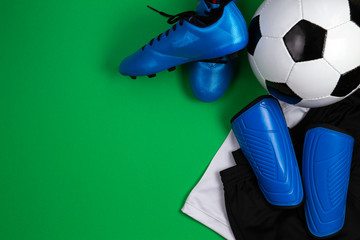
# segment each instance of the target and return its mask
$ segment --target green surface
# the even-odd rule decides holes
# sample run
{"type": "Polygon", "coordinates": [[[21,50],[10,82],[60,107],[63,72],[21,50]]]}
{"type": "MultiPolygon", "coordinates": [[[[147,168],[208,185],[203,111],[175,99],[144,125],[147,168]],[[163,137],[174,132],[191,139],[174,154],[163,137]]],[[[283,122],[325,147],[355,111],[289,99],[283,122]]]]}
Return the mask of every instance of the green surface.
{"type": "MultiPolygon", "coordinates": [[[[230,129],[229,119],[250,101],[265,92],[252,74],[245,51],[241,55],[237,75],[230,88],[221,99],[213,103],[201,103],[191,93],[185,65],[172,72],[162,72],[155,78],[149,79],[145,77],[134,80],[120,75],[117,70],[121,60],[170,27],[165,18],[146,8],[147,4],[172,14],[195,9],[196,0],[178,1],[154,0],[149,3],[141,0],[123,1],[97,1],[93,0],[65,1],[42,0],[32,1],[0,1],[0,222],[0,240],[112,239],[222,239],[219,235],[180,212],[185,199],[200,178],[230,129]]],[[[240,0],[239,4],[248,24],[261,0],[240,0]]]]}

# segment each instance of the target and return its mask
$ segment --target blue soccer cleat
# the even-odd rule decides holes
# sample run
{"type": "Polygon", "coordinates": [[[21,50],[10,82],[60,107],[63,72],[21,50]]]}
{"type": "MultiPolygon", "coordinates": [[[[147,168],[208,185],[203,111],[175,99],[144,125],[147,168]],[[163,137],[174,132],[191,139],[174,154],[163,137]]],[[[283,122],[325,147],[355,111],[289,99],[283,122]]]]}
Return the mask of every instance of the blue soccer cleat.
{"type": "Polygon", "coordinates": [[[305,206],[305,211],[306,221],[310,232],[317,237],[327,237],[333,235],[341,230],[344,224],[345,219],[346,205],[352,155],[354,142],[354,138],[341,130],[330,126],[319,126],[311,129],[307,131],[304,143],[303,160],[302,173],[303,171],[303,180],[306,197],[305,206]]]}
{"type": "Polygon", "coordinates": [[[229,59],[224,57],[221,62],[203,62],[199,61],[190,63],[189,66],[189,71],[190,85],[193,92],[197,99],[206,102],[212,102],[217,100],[224,94],[228,87],[233,77],[234,72],[235,68],[237,62],[236,59],[229,59]]]}
{"type": "MultiPolygon", "coordinates": [[[[237,55],[233,54],[231,58],[227,57],[224,57],[219,61],[214,62],[210,60],[206,61],[202,61],[192,62],[189,65],[189,71],[190,85],[193,92],[196,97],[200,100],[206,102],[210,102],[214,101],[218,99],[224,94],[228,87],[233,77],[236,65],[236,59],[237,55]]],[[[220,7],[220,4],[206,2],[206,0],[199,0],[199,2],[196,11],[199,15],[208,15],[211,10],[220,7]]],[[[242,17],[241,24],[243,35],[243,41],[247,43],[244,44],[247,45],[248,39],[248,34],[245,20],[242,17]]],[[[236,3],[235,0],[232,1],[236,3]]]]}
{"type": "Polygon", "coordinates": [[[169,15],[155,10],[164,16],[169,18],[167,22],[174,25],[168,30],[152,40],[143,47],[123,60],[119,68],[121,74],[130,76],[134,78],[137,76],[146,76],[153,77],[159,72],[165,70],[174,70],[175,66],[194,61],[209,59],[216,59],[220,60],[222,56],[231,55],[244,48],[248,40],[243,38],[246,31],[243,27],[243,17],[234,2],[230,1],[216,9],[211,10],[208,16],[199,16],[193,11],[185,12],[175,15],[169,15]]]}

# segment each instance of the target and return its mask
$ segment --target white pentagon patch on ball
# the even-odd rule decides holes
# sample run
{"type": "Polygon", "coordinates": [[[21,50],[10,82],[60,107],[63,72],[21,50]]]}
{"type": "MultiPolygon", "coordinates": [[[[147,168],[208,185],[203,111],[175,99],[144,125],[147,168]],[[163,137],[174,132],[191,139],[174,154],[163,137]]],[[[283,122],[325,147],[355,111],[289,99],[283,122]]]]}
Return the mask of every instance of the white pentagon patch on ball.
{"type": "Polygon", "coordinates": [[[259,82],[267,89],[270,94],[282,101],[304,107],[320,107],[335,103],[347,97],[359,88],[360,78],[360,0],[265,0],[256,12],[249,26],[249,37],[248,52],[250,65],[259,82]]]}
{"type": "Polygon", "coordinates": [[[253,71],[253,72],[260,83],[265,89],[266,87],[265,78],[262,76],[256,64],[254,57],[251,55],[247,56],[249,57],[249,62],[251,67],[253,71]]]}
{"type": "Polygon", "coordinates": [[[265,5],[261,12],[260,25],[263,35],[267,37],[282,37],[286,33],[288,29],[301,19],[301,9],[298,0],[287,0],[285,1],[272,1],[267,4],[265,0],[265,5]],[[283,20],[286,19],[286,21],[283,20]]]}
{"type": "Polygon", "coordinates": [[[303,99],[310,99],[323,98],[328,96],[332,93],[336,86],[339,78],[340,74],[336,71],[323,59],[317,59],[317,60],[302,62],[297,63],[292,70],[287,81],[287,85],[292,89],[297,89],[296,93],[303,99]]]}
{"type": "Polygon", "coordinates": [[[349,10],[349,6],[348,1],[330,0],[301,0],[302,3],[303,13],[304,14],[303,19],[310,21],[315,24],[327,30],[333,28],[342,24],[350,20],[349,10]],[[323,16],[331,16],[331,18],[326,18],[323,16]]]}
{"type": "Polygon", "coordinates": [[[350,21],[346,23],[330,30],[328,30],[327,36],[327,40],[326,45],[324,51],[324,58],[337,70],[342,74],[343,74],[359,66],[358,59],[360,55],[360,28],[353,22],[350,21]],[[346,59],[346,61],[343,60],[346,59]]]}
{"type": "Polygon", "coordinates": [[[285,83],[288,76],[295,62],[293,61],[286,48],[283,41],[278,38],[274,38],[262,37],[259,42],[255,51],[254,56],[258,69],[261,69],[261,75],[267,80],[280,83],[285,83]],[[270,54],[272,53],[266,50],[268,49],[272,49],[277,52],[277,55],[270,54]],[[270,60],[273,64],[267,64],[270,60]]]}

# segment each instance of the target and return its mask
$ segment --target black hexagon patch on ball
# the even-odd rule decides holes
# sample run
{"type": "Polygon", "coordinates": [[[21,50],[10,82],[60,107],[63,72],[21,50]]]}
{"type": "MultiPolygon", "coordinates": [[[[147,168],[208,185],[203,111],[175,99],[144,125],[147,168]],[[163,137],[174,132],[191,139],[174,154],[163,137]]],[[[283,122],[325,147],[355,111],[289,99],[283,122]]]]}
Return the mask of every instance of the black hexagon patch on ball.
{"type": "Polygon", "coordinates": [[[342,75],[341,76],[334,90],[331,94],[331,96],[341,97],[345,97],[349,94],[360,85],[360,67],[358,67],[342,75]]]}
{"type": "Polygon", "coordinates": [[[255,49],[259,41],[262,36],[260,28],[260,17],[259,15],[252,19],[251,23],[250,21],[249,30],[249,39],[247,47],[247,50],[250,55],[254,55],[255,49]]]}
{"type": "Polygon", "coordinates": [[[291,56],[295,62],[300,62],[313,60],[322,58],[323,54],[326,36],[327,31],[321,27],[317,25],[305,20],[301,20],[291,28],[283,38],[283,40],[291,56]]]}
{"type": "Polygon", "coordinates": [[[349,0],[350,11],[351,21],[352,21],[358,25],[360,28],[360,1],[358,0],[349,0]]]}
{"type": "Polygon", "coordinates": [[[284,83],[276,83],[266,80],[266,86],[269,93],[276,98],[287,103],[292,104],[296,104],[298,103],[303,99],[300,97],[296,94],[284,83]]]}

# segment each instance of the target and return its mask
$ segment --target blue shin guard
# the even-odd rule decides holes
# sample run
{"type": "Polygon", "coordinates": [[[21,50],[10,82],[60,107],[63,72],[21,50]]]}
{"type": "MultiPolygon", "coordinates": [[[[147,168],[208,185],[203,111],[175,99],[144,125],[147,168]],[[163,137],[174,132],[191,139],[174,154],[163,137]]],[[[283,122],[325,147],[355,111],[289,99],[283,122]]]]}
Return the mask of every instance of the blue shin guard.
{"type": "Polygon", "coordinates": [[[263,194],[269,203],[276,206],[287,207],[296,207],[303,201],[303,191],[300,174],[291,140],[284,116],[277,100],[270,96],[264,96],[257,99],[251,103],[236,115],[231,121],[232,129],[246,158],[249,162],[257,178],[259,186],[263,194]]]}
{"type": "Polygon", "coordinates": [[[303,155],[303,164],[302,168],[304,188],[306,197],[305,204],[305,214],[308,227],[311,233],[317,237],[326,237],[336,233],[343,228],[345,218],[346,202],[350,173],[351,160],[352,156],[354,140],[351,136],[340,131],[323,127],[317,127],[307,131],[304,144],[303,155]]]}

